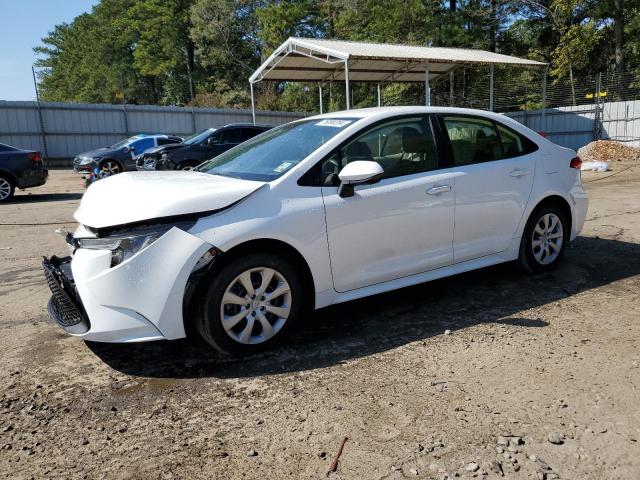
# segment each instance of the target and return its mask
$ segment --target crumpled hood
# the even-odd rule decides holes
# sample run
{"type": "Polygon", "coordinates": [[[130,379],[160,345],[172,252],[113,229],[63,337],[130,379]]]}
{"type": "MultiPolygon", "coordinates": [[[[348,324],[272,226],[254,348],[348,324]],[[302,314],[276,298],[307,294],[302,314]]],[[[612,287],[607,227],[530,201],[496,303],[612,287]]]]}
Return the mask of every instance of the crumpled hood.
{"type": "Polygon", "coordinates": [[[172,143],[174,144],[170,144],[162,145],[150,148],[146,150],[141,154],[140,155],[148,154],[152,154],[184,146],[182,143],[172,143]]]}
{"type": "Polygon", "coordinates": [[[262,186],[265,182],[250,181],[192,171],[142,171],[121,173],[95,182],[86,191],[77,210],[74,214],[74,218],[83,225],[95,228],[111,227],[158,218],[217,210],[228,206],[244,198],[262,186]]]}
{"type": "Polygon", "coordinates": [[[89,157],[87,158],[101,157],[108,153],[112,152],[113,150],[109,148],[103,147],[104,148],[100,148],[82,153],[77,155],[77,157],[89,157]]]}

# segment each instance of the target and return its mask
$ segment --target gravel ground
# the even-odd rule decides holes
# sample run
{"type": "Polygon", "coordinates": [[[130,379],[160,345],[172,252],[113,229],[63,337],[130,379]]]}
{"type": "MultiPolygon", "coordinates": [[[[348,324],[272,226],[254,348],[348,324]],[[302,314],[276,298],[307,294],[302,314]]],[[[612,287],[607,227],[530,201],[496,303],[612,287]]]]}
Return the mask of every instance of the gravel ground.
{"type": "Polygon", "coordinates": [[[528,278],[506,264],[319,311],[283,348],[238,362],[219,358],[195,340],[132,345],[90,344],[63,334],[46,316],[47,289],[39,268],[40,256],[67,253],[62,239],[52,231],[59,226],[74,227],[70,219],[82,192],[82,180],[68,171],[53,171],[47,186],[17,194],[15,203],[0,206],[0,476],[7,478],[222,478],[229,479],[324,478],[363,479],[429,478],[640,479],[640,410],[637,403],[640,380],[640,165],[616,172],[583,174],[592,200],[587,223],[559,269],[549,274],[528,278]],[[327,473],[343,438],[348,437],[335,473],[327,473]]]}

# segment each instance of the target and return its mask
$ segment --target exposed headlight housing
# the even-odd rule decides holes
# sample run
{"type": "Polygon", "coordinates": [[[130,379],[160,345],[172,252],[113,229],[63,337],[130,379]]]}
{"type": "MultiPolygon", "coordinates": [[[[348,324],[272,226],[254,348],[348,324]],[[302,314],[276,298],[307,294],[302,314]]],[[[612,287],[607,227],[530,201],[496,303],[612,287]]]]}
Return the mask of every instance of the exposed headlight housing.
{"type": "Polygon", "coordinates": [[[146,248],[175,226],[184,230],[188,230],[195,222],[191,221],[174,224],[168,224],[148,226],[136,228],[126,231],[119,231],[105,237],[87,238],[81,238],[75,239],[79,248],[83,248],[95,250],[111,250],[111,267],[117,266],[135,255],[146,248]]]}
{"type": "Polygon", "coordinates": [[[156,168],[157,162],[156,158],[155,158],[152,157],[145,160],[143,166],[144,164],[144,169],[149,170],[155,170],[156,168]]]}

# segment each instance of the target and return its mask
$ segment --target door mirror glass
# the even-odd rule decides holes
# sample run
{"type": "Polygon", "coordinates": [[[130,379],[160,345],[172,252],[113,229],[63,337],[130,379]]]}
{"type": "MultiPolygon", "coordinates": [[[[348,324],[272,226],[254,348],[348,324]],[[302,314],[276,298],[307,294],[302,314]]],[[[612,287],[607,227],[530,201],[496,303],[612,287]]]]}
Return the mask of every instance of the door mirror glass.
{"type": "Polygon", "coordinates": [[[354,161],[349,163],[342,169],[338,175],[340,182],[338,193],[341,197],[353,196],[354,193],[353,186],[366,183],[373,183],[379,180],[384,175],[384,171],[378,162],[362,160],[360,161],[354,161]]]}

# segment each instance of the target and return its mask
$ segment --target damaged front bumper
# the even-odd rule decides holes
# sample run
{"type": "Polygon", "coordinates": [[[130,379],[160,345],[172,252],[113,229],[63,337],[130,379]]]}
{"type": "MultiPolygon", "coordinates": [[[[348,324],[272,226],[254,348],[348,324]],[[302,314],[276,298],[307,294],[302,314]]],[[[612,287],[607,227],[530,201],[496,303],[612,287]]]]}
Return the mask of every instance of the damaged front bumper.
{"type": "Polygon", "coordinates": [[[48,259],[45,257],[42,263],[43,271],[52,295],[48,303],[48,311],[51,318],[62,328],[69,333],[78,335],[86,333],[90,328],[90,323],[76,289],[70,266],[71,257],[67,257],[61,258],[54,256],[48,259]]]}
{"type": "Polygon", "coordinates": [[[92,341],[122,343],[181,338],[185,337],[183,314],[183,300],[189,277],[200,259],[212,248],[210,244],[178,228],[174,227],[148,246],[116,266],[112,266],[112,254],[111,250],[79,248],[75,251],[73,258],[58,259],[53,257],[42,262],[46,277],[53,294],[49,314],[68,333],[92,341]],[[72,328],[65,324],[78,320],[72,328]],[[76,306],[74,311],[69,305],[76,306]]]}

